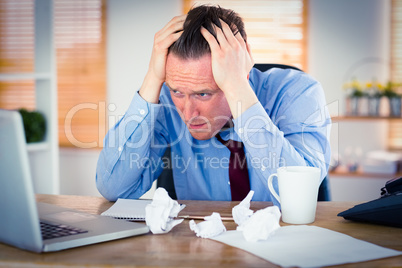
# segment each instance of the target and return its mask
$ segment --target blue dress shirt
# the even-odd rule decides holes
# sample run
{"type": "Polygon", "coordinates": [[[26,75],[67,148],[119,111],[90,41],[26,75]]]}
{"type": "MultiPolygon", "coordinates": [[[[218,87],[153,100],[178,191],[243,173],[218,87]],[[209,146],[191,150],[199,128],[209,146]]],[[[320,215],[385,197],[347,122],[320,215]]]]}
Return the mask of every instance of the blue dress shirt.
{"type": "MultiPolygon", "coordinates": [[[[113,201],[119,198],[139,198],[151,188],[153,181],[157,179],[168,160],[162,158],[167,145],[171,146],[174,182],[177,198],[181,200],[231,200],[228,170],[230,151],[214,137],[208,140],[197,140],[193,138],[178,113],[173,103],[167,85],[162,86],[159,104],[147,103],[137,92],[124,116],[107,134],[104,141],[104,147],[100,154],[97,166],[96,182],[99,192],[106,198],[113,201]]],[[[249,173],[251,190],[255,190],[253,201],[275,201],[267,188],[267,178],[281,166],[313,166],[321,168],[321,180],[327,175],[330,156],[329,136],[331,121],[321,85],[308,74],[290,69],[284,70],[275,68],[263,73],[254,68],[250,73],[249,82],[260,102],[258,102],[233,121],[234,127],[221,132],[221,136],[224,140],[233,139],[244,143],[249,173]]]]}

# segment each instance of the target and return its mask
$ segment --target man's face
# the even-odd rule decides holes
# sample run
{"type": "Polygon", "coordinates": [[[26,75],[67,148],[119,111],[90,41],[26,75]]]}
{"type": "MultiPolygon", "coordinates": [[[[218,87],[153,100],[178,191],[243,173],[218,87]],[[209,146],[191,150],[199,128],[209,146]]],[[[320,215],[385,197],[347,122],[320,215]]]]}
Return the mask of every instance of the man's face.
{"type": "Polygon", "coordinates": [[[205,140],[209,139],[218,133],[223,126],[231,119],[232,115],[228,104],[224,94],[218,87],[213,78],[211,60],[211,56],[208,54],[198,59],[191,59],[183,60],[173,54],[169,54],[167,59],[166,68],[166,83],[170,90],[172,99],[179,112],[182,119],[185,123],[194,139],[205,140]]]}

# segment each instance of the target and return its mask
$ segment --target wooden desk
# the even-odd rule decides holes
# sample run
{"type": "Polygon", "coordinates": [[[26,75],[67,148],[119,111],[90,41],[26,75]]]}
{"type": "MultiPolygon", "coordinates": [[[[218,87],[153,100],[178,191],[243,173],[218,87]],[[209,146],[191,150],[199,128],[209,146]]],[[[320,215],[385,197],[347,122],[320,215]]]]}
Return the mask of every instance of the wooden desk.
{"type": "MultiPolygon", "coordinates": [[[[242,250],[208,239],[198,238],[189,228],[187,219],[184,222],[174,228],[170,233],[162,235],[155,235],[149,234],[52,253],[37,254],[25,251],[0,243],[0,267],[69,267],[73,266],[84,267],[139,267],[143,266],[186,267],[202,266],[213,267],[278,267],[271,263],[242,250]]],[[[402,251],[402,229],[390,227],[350,222],[336,216],[340,212],[355,205],[355,202],[319,202],[316,220],[313,225],[319,226],[350,235],[354,237],[382,246],[402,251]]],[[[36,200],[63,206],[95,214],[99,214],[114,204],[98,197],[38,195],[36,200]]],[[[209,215],[213,212],[218,212],[222,214],[231,214],[231,208],[239,202],[233,202],[183,201],[187,206],[183,213],[209,215]]],[[[340,267],[402,267],[402,256],[398,256],[374,261],[344,265],[340,267]]],[[[263,208],[271,204],[266,202],[252,202],[250,207],[255,210],[263,208]]],[[[234,230],[236,226],[234,222],[224,222],[228,230],[234,230]]],[[[287,224],[281,223],[282,226],[287,224]]]]}

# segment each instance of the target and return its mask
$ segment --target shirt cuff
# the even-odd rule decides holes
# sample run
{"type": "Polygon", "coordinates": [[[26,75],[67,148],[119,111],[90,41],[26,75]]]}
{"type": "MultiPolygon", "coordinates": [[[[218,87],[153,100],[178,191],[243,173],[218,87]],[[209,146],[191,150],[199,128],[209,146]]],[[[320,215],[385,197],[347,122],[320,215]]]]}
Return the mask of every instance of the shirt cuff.
{"type": "Polygon", "coordinates": [[[126,116],[130,116],[134,115],[140,119],[145,119],[150,112],[150,111],[158,113],[160,109],[161,104],[156,104],[149,102],[148,102],[141,97],[138,91],[137,91],[134,96],[126,113],[126,116]]]}

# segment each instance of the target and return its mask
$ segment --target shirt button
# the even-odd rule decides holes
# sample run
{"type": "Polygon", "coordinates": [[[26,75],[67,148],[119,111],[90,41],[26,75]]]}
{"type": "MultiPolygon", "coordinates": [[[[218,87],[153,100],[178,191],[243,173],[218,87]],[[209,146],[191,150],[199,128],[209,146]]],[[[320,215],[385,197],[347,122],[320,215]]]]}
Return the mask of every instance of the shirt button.
{"type": "Polygon", "coordinates": [[[118,147],[118,151],[121,152],[122,151],[122,147],[118,147]]]}
{"type": "Polygon", "coordinates": [[[228,185],[230,185],[230,181],[228,181],[228,185]]]}
{"type": "Polygon", "coordinates": [[[265,165],[264,167],[263,165],[261,168],[262,171],[265,171],[266,169],[265,165]]]}
{"type": "Polygon", "coordinates": [[[243,128],[239,128],[239,130],[238,130],[241,135],[244,131],[244,129],[243,128]]]}
{"type": "Polygon", "coordinates": [[[145,114],[145,110],[144,109],[140,109],[139,111],[141,115],[144,115],[145,114]]]}

